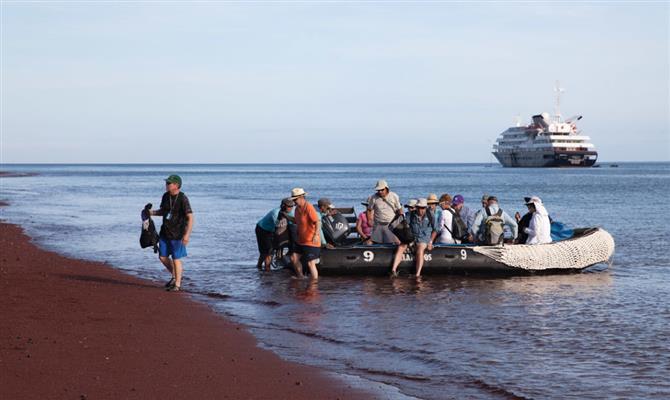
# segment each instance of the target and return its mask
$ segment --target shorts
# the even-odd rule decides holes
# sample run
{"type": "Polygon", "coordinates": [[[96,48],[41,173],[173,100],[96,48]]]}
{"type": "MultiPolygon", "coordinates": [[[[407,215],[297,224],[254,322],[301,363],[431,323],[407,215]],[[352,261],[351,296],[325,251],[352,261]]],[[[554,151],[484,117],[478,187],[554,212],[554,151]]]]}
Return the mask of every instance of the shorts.
{"type": "Polygon", "coordinates": [[[315,260],[320,258],[320,253],[321,247],[308,246],[295,243],[293,247],[293,252],[297,254],[301,254],[303,261],[310,261],[315,260]]]}
{"type": "Polygon", "coordinates": [[[172,256],[174,260],[183,258],[187,256],[186,246],[183,244],[182,240],[171,240],[161,237],[159,239],[159,256],[164,257],[172,256]]]}
{"type": "Polygon", "coordinates": [[[274,232],[269,232],[263,229],[257,224],[255,230],[259,254],[263,256],[271,256],[273,249],[273,238],[274,232]]]}
{"type": "Polygon", "coordinates": [[[371,235],[371,238],[374,243],[381,244],[399,244],[400,242],[396,235],[392,233],[388,225],[376,224],[373,228],[371,235]]]}

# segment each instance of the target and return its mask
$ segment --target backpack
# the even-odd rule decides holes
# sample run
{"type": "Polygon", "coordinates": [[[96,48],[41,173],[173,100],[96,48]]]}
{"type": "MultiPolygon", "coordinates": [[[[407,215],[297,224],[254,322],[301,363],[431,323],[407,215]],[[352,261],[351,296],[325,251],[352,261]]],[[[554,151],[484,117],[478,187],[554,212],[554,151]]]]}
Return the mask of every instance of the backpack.
{"type": "Polygon", "coordinates": [[[276,225],[275,230],[273,236],[273,249],[280,249],[289,245],[291,238],[291,234],[288,223],[288,219],[284,212],[280,212],[276,225]]]}
{"type": "Polygon", "coordinates": [[[404,215],[400,214],[395,217],[389,224],[389,228],[394,235],[399,239],[401,243],[406,244],[412,243],[415,239],[414,233],[412,231],[409,223],[404,215]]]}
{"type": "Polygon", "coordinates": [[[490,210],[487,206],[485,209],[487,217],[484,221],[484,225],[483,240],[485,244],[490,245],[497,245],[503,243],[504,235],[504,221],[502,217],[503,210],[499,208],[498,212],[494,214],[491,214],[490,210]]]}
{"type": "Polygon", "coordinates": [[[465,223],[460,216],[458,212],[450,208],[445,210],[448,211],[452,214],[452,224],[451,228],[445,226],[451,234],[453,238],[461,242],[467,242],[468,236],[467,227],[465,223]]]}
{"type": "Polygon", "coordinates": [[[338,212],[334,215],[327,215],[322,218],[322,226],[324,235],[327,242],[337,245],[342,245],[350,232],[349,222],[344,215],[338,212]]]}
{"type": "Polygon", "coordinates": [[[141,248],[153,247],[154,253],[158,253],[158,248],[159,236],[156,230],[153,220],[152,221],[150,211],[153,205],[149,202],[141,212],[142,224],[142,228],[140,238],[139,240],[141,248]]]}

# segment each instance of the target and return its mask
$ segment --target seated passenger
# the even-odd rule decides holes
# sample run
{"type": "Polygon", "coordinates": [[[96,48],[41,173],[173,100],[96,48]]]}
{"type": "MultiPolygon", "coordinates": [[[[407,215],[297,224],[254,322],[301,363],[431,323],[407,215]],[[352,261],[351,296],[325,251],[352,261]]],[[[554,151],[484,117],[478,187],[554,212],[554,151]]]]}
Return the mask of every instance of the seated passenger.
{"type": "MultiPolygon", "coordinates": [[[[437,234],[433,219],[427,212],[427,200],[422,198],[417,203],[416,210],[410,213],[410,217],[409,224],[415,238],[415,265],[416,271],[415,276],[420,277],[424,262],[424,254],[426,250],[431,251],[433,248],[433,243],[437,234]]],[[[393,276],[397,276],[397,269],[400,262],[400,258],[396,257],[391,272],[393,276]]],[[[401,246],[408,247],[405,243],[399,246],[399,249],[401,246]]]]}
{"type": "Polygon", "coordinates": [[[349,223],[346,217],[338,211],[334,205],[329,204],[326,214],[322,218],[322,230],[326,237],[326,240],[329,248],[344,244],[350,231],[349,223]]]}
{"type": "Polygon", "coordinates": [[[434,220],[434,225],[439,227],[439,221],[441,217],[442,209],[438,205],[439,202],[436,194],[430,193],[427,198],[428,209],[427,210],[428,213],[433,216],[434,220]]]}
{"type": "MultiPolygon", "coordinates": [[[[332,203],[329,198],[321,198],[317,200],[318,214],[321,219],[328,215],[328,210],[332,203]]],[[[323,224],[322,222],[320,231],[321,243],[321,247],[333,248],[334,247],[332,243],[328,243],[326,236],[323,230],[323,224]]]]}
{"type": "Polygon", "coordinates": [[[437,242],[443,244],[449,244],[460,243],[457,237],[454,237],[454,218],[456,211],[451,208],[451,197],[446,193],[440,196],[440,207],[442,210],[437,228],[439,232],[437,242]]]}
{"type": "Polygon", "coordinates": [[[410,213],[416,209],[416,206],[418,201],[415,199],[410,199],[404,206],[407,210],[405,213],[405,217],[408,221],[410,213]]]}
{"type": "MultiPolygon", "coordinates": [[[[462,241],[462,243],[473,243],[474,239],[471,233],[471,229],[474,222],[475,216],[475,212],[468,207],[464,205],[464,197],[459,194],[454,196],[452,201],[451,208],[456,211],[459,215],[462,221],[465,223],[468,235],[467,241],[462,241]]],[[[488,197],[487,200],[488,203],[488,197]]]]}
{"type": "MultiPolygon", "coordinates": [[[[363,210],[358,216],[356,223],[356,230],[361,240],[365,244],[372,244],[370,237],[371,236],[372,226],[369,222],[367,218],[367,212],[363,210]]],[[[367,209],[368,204],[367,200],[361,203],[367,209]]]]}
{"type": "Polygon", "coordinates": [[[526,204],[532,216],[528,227],[524,228],[524,232],[529,235],[525,243],[530,245],[537,244],[552,243],[551,232],[551,223],[547,211],[539,197],[533,196],[526,204]]]}
{"type": "Polygon", "coordinates": [[[516,221],[499,207],[497,198],[494,196],[489,196],[487,203],[487,207],[483,209],[483,212],[478,213],[473,224],[473,235],[476,239],[478,243],[489,245],[495,245],[502,244],[504,239],[504,226],[509,227],[512,234],[512,239],[516,239],[518,228],[516,221]]]}

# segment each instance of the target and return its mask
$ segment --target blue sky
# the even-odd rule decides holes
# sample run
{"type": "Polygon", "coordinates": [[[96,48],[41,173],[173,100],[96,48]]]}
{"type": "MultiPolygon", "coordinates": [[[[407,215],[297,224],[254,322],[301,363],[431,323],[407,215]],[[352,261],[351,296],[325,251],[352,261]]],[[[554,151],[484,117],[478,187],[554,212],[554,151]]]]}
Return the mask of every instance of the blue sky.
{"type": "Polygon", "coordinates": [[[2,162],[160,162],[181,163],[296,162],[491,162],[490,145],[518,114],[525,123],[535,113],[553,110],[555,80],[566,89],[561,102],[564,116],[583,115],[580,127],[594,140],[603,161],[670,161],[669,7],[667,3],[475,3],[207,2],[197,3],[175,2],[2,2],[2,162]]]}

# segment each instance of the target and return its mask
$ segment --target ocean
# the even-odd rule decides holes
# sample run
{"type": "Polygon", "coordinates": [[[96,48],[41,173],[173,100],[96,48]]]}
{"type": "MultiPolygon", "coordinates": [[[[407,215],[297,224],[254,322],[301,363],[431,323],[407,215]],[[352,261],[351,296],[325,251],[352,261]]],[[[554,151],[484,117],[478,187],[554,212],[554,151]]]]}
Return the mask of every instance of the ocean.
{"type": "Polygon", "coordinates": [[[0,178],[0,199],[11,205],[0,209],[0,218],[23,226],[40,246],[66,255],[105,262],[128,273],[157,281],[160,286],[169,277],[151,250],[139,248],[140,210],[150,201],[157,207],[164,189],[164,178],[173,173],[181,175],[195,214],[195,225],[185,262],[185,287],[196,300],[206,302],[216,311],[247,326],[263,346],[287,359],[398,388],[387,396],[428,399],[587,398],[670,398],[670,258],[667,253],[670,231],[664,215],[670,184],[670,163],[619,163],[617,169],[604,162],[599,169],[507,169],[487,164],[399,164],[71,165],[0,165],[0,170],[38,173],[34,176],[0,178]],[[553,218],[573,227],[602,227],[613,235],[617,249],[610,265],[597,265],[579,274],[511,277],[461,276],[427,276],[419,281],[405,277],[322,277],[317,284],[291,279],[287,271],[260,273],[256,268],[257,254],[254,224],[295,187],[304,187],[313,203],[320,197],[329,197],[336,206],[362,208],[360,203],[372,193],[376,180],[385,179],[402,200],[444,193],[464,195],[467,205],[477,209],[482,192],[496,195],[506,212],[524,211],[523,196],[540,195],[553,218]]]}

